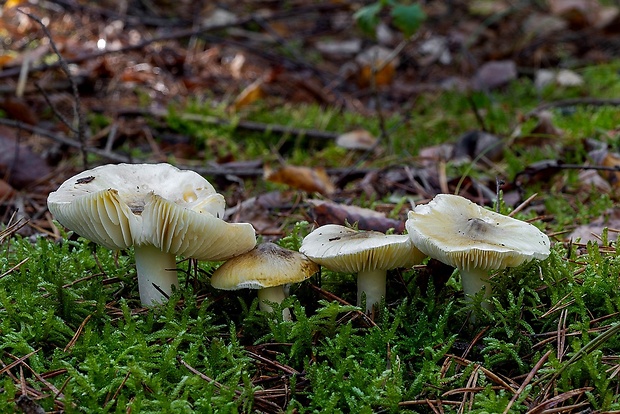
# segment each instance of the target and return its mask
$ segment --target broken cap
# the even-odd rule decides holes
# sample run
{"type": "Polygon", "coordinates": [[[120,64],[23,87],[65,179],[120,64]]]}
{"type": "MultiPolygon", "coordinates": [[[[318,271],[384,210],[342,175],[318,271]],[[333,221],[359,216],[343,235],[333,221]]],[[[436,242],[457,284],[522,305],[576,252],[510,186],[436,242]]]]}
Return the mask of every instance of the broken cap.
{"type": "Polygon", "coordinates": [[[144,305],[165,301],[165,296],[171,294],[171,286],[177,284],[175,255],[180,255],[201,260],[224,260],[252,249],[256,242],[254,228],[248,223],[228,223],[219,218],[224,213],[225,200],[207,180],[195,172],[187,170],[183,171],[170,164],[109,164],[85,171],[67,180],[48,197],[48,209],[61,224],[92,241],[114,250],[124,249],[134,245],[141,300],[144,305]]]}

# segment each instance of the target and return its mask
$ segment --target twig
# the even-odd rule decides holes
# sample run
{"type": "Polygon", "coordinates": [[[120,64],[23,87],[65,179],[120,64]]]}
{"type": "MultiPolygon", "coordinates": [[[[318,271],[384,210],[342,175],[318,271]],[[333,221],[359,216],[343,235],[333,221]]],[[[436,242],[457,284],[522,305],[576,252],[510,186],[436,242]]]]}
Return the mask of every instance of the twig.
{"type": "Polygon", "coordinates": [[[41,86],[38,82],[34,82],[36,89],[40,92],[47,104],[50,108],[56,117],[72,132],[77,134],[78,132],[72,124],[65,118],[63,114],[61,114],[53,104],[50,99],[47,93],[41,86]]]}
{"type": "Polygon", "coordinates": [[[535,115],[544,110],[551,108],[558,108],[574,106],[580,105],[599,106],[620,106],[620,99],[611,99],[589,98],[572,98],[545,103],[538,106],[526,114],[525,117],[526,119],[535,115]]]}
{"type": "Polygon", "coordinates": [[[73,337],[72,338],[67,344],[63,350],[65,352],[69,352],[73,346],[74,346],[82,332],[85,326],[91,318],[93,314],[89,314],[82,322],[78,328],[77,329],[73,337]]]}
{"type": "Polygon", "coordinates": [[[21,261],[17,264],[0,275],[0,279],[1,279],[11,273],[15,270],[19,268],[22,264],[26,263],[30,258],[31,257],[27,257],[21,261]]]}
{"type": "Polygon", "coordinates": [[[602,333],[579,349],[569,360],[560,367],[539,380],[538,383],[546,379],[547,382],[540,392],[540,396],[547,396],[557,378],[572,364],[580,359],[585,355],[595,350],[620,331],[620,323],[613,325],[606,331],[602,333]]]}
{"type": "Polygon", "coordinates": [[[524,201],[512,211],[507,215],[510,217],[512,217],[519,212],[525,208],[525,207],[539,194],[535,193],[534,194],[524,201]]]}
{"type": "Polygon", "coordinates": [[[262,356],[251,351],[246,351],[250,357],[257,360],[269,365],[273,366],[278,369],[290,375],[299,375],[300,372],[289,366],[282,364],[277,361],[266,358],[262,356]]]}
{"type": "Polygon", "coordinates": [[[17,359],[11,363],[7,365],[6,365],[1,369],[0,370],[0,375],[8,371],[14,367],[21,364],[22,362],[26,360],[31,356],[38,352],[41,349],[36,350],[29,353],[24,356],[17,359]]]}
{"type": "Polygon", "coordinates": [[[128,370],[124,378],[121,383],[116,390],[114,394],[110,399],[109,397],[109,393],[103,405],[104,409],[110,400],[115,400],[118,396],[119,395],[122,388],[125,384],[129,377],[131,373],[131,370],[128,370]]]}
{"type": "Polygon", "coordinates": [[[512,385],[508,383],[497,375],[491,371],[472,361],[457,356],[449,353],[446,357],[451,359],[460,365],[467,366],[472,365],[479,366],[481,371],[485,374],[487,378],[503,387],[508,391],[512,393],[516,392],[512,385]]]}
{"type": "MultiPolygon", "coordinates": [[[[207,376],[190,365],[181,358],[179,356],[178,361],[184,366],[191,372],[206,381],[214,385],[220,389],[229,389],[226,385],[222,384],[207,376]]],[[[266,406],[275,412],[280,412],[282,411],[281,407],[276,404],[269,401],[256,396],[254,396],[254,401],[258,407],[258,405],[266,406]]],[[[235,388],[234,391],[237,396],[241,396],[242,392],[235,388]]]]}
{"type": "Polygon", "coordinates": [[[528,374],[521,385],[511,399],[504,410],[502,414],[509,414],[510,409],[517,399],[525,389],[534,376],[540,369],[550,354],[551,354],[552,350],[548,350],[539,360],[528,374]]]}
{"type": "MultiPolygon", "coordinates": [[[[334,300],[345,306],[354,306],[349,303],[343,299],[313,284],[309,284],[310,287],[318,292],[327,298],[327,299],[334,300]]],[[[372,326],[377,327],[376,323],[364,312],[360,310],[356,310],[355,313],[362,317],[362,319],[369,325],[367,326],[372,326]]]]}
{"type": "Polygon", "coordinates": [[[77,123],[77,130],[75,128],[71,128],[72,131],[76,131],[77,133],[77,138],[80,144],[80,149],[82,156],[82,163],[83,169],[87,169],[87,153],[85,149],[85,127],[81,109],[81,102],[76,81],[75,80],[71,73],[67,62],[62,55],[54,42],[52,34],[44,23],[37,16],[18,8],[19,12],[24,14],[39,24],[47,38],[49,39],[51,47],[57,56],[60,67],[68,79],[70,84],[74,100],[74,105],[73,105],[75,120],[77,123]]]}
{"type": "Polygon", "coordinates": [[[576,396],[581,395],[586,392],[595,389],[591,387],[584,387],[563,393],[549,399],[529,410],[526,414],[537,414],[568,413],[573,412],[573,409],[589,405],[589,402],[584,402],[570,406],[558,407],[558,404],[576,396]]]}

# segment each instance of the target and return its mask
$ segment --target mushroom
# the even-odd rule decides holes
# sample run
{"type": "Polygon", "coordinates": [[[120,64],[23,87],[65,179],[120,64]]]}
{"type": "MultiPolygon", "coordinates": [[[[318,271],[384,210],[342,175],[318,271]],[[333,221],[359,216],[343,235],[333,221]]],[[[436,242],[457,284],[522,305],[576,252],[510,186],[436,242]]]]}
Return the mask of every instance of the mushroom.
{"type": "Polygon", "coordinates": [[[419,263],[424,259],[425,255],[415,247],[408,235],[387,235],[383,233],[374,231],[359,231],[339,225],[327,224],[314,230],[303,239],[300,252],[304,254],[317,263],[331,270],[339,272],[357,273],[357,305],[362,306],[364,294],[366,298],[366,312],[371,312],[374,305],[379,303],[386,294],[386,275],[388,270],[400,267],[409,267],[419,263]]]}
{"type": "Polygon", "coordinates": [[[141,304],[148,306],[166,301],[172,291],[172,286],[178,286],[176,267],[176,255],[211,261],[225,260],[252,249],[256,243],[254,227],[247,223],[228,223],[219,218],[223,213],[225,206],[224,199],[205,178],[192,171],[183,171],[168,164],[134,164],[104,165],[78,174],[66,181],[48,197],[48,208],[55,218],[63,225],[90,240],[113,250],[134,248],[141,304]]]}
{"type": "MultiPolygon", "coordinates": [[[[211,277],[211,285],[217,289],[228,290],[236,290],[244,288],[257,289],[260,309],[269,312],[273,312],[273,308],[264,301],[280,303],[288,296],[285,288],[288,284],[302,282],[320,270],[318,265],[299,252],[283,248],[273,243],[268,242],[260,244],[250,251],[227,261],[214,271],[211,277]]],[[[283,309],[283,320],[292,320],[289,309],[283,309]]]]}
{"type": "MultiPolygon", "coordinates": [[[[493,293],[488,278],[488,270],[517,266],[533,259],[543,260],[548,257],[550,250],[549,238],[533,225],[486,209],[460,196],[444,194],[439,194],[427,204],[419,205],[409,212],[406,226],[409,236],[417,247],[429,256],[458,269],[461,276],[463,291],[469,299],[483,289],[486,299],[493,293]]],[[[491,305],[485,300],[482,305],[488,309],[491,305]]]]}

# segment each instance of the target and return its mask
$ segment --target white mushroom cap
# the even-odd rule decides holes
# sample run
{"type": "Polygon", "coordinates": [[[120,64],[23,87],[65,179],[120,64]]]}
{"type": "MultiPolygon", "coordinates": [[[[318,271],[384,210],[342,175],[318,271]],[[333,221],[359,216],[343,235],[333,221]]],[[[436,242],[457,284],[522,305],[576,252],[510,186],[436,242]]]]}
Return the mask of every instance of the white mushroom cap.
{"type": "Polygon", "coordinates": [[[387,235],[383,233],[374,231],[358,231],[344,226],[329,224],[318,228],[305,237],[299,251],[317,263],[333,271],[354,273],[371,270],[388,270],[400,267],[409,267],[421,262],[425,256],[417,250],[407,235],[387,235]]]}
{"type": "Polygon", "coordinates": [[[486,209],[460,196],[444,194],[440,194],[427,204],[416,206],[414,210],[409,212],[406,228],[414,244],[423,252],[429,256],[462,270],[479,269],[502,269],[506,267],[514,267],[533,259],[546,259],[550,252],[549,238],[533,225],[486,209]]]}
{"type": "Polygon", "coordinates": [[[339,272],[358,273],[358,295],[357,304],[361,305],[362,295],[366,293],[366,310],[371,311],[373,305],[379,302],[386,292],[386,272],[391,269],[402,267],[410,267],[421,262],[425,256],[421,251],[417,249],[407,235],[387,235],[383,233],[372,231],[360,231],[334,224],[329,224],[318,228],[305,237],[299,251],[317,263],[329,269],[339,272]]]}
{"type": "Polygon", "coordinates": [[[224,199],[205,178],[192,171],[182,171],[168,164],[109,164],[85,171],[67,180],[48,197],[48,209],[60,223],[82,236],[111,249],[123,249],[134,245],[142,300],[146,304],[162,301],[161,293],[143,294],[142,288],[153,290],[151,285],[155,284],[166,293],[170,293],[170,284],[176,285],[176,275],[157,276],[158,268],[175,269],[174,255],[181,255],[202,260],[224,260],[252,249],[256,242],[254,228],[248,223],[227,223],[220,219],[225,207],[224,199]],[[140,280],[146,271],[151,279],[140,280]],[[164,258],[155,257],[156,251],[161,251],[164,258]]]}
{"type": "MultiPolygon", "coordinates": [[[[261,309],[271,313],[272,309],[265,301],[280,303],[287,297],[284,286],[288,284],[301,282],[318,272],[319,266],[304,255],[298,252],[283,248],[273,243],[261,243],[250,251],[226,261],[211,275],[211,283],[213,287],[225,290],[234,290],[246,288],[253,289],[258,289],[258,296],[261,309]]],[[[289,309],[283,309],[283,317],[286,321],[291,319],[289,309]]]]}
{"type": "MultiPolygon", "coordinates": [[[[549,238],[533,225],[486,209],[462,197],[454,195],[440,194],[427,204],[416,206],[414,210],[409,212],[406,226],[409,236],[420,250],[429,256],[446,264],[456,267],[460,273],[464,293],[469,299],[483,289],[485,297],[489,297],[493,292],[488,279],[488,271],[492,269],[500,269],[517,266],[533,259],[546,259],[550,253],[550,245],[549,238]]],[[[482,301],[484,308],[490,308],[489,301],[482,301]]]]}

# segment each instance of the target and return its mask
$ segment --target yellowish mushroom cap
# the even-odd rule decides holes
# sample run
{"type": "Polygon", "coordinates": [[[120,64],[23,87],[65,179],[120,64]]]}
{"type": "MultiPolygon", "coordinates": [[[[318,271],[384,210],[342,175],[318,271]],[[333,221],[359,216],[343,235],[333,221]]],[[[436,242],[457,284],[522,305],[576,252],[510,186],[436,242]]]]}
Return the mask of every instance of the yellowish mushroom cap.
{"type": "Polygon", "coordinates": [[[249,252],[230,259],[220,266],[213,274],[211,278],[211,283],[214,288],[225,290],[234,290],[246,288],[253,289],[261,289],[293,283],[302,282],[320,270],[318,265],[299,252],[283,248],[273,243],[262,243],[249,252]]]}

